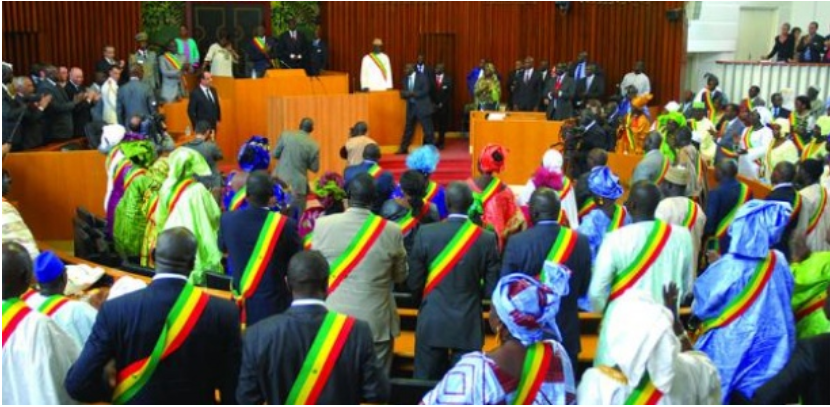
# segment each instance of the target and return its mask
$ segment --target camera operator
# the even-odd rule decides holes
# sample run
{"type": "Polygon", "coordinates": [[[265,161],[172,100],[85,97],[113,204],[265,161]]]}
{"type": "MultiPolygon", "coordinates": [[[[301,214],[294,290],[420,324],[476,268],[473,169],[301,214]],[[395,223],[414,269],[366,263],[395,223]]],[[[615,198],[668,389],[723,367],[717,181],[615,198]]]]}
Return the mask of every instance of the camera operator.
{"type": "Polygon", "coordinates": [[[153,113],[145,116],[134,115],[131,117],[127,127],[128,132],[140,134],[156,145],[156,149],[159,154],[168,153],[172,151],[175,147],[175,143],[166,130],[165,116],[157,113],[153,113]]]}
{"type": "Polygon", "coordinates": [[[588,152],[595,148],[600,148],[606,150],[610,147],[609,139],[608,135],[599,121],[600,115],[600,109],[596,106],[592,108],[587,108],[582,111],[577,126],[571,129],[571,135],[574,141],[568,140],[566,143],[566,151],[572,150],[571,143],[575,144],[572,151],[574,151],[572,176],[576,178],[589,170],[586,162],[588,152]]]}

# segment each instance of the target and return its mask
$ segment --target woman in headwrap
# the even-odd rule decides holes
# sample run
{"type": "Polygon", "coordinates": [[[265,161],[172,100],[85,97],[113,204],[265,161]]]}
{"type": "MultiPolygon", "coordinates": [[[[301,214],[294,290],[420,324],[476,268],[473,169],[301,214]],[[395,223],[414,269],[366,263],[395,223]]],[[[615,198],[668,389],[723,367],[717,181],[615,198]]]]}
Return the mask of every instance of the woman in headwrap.
{"type": "Polygon", "coordinates": [[[425,198],[428,182],[426,178],[421,172],[414,170],[408,170],[401,175],[399,187],[402,191],[403,197],[387,200],[383,205],[380,212],[381,216],[399,224],[403,233],[405,247],[409,253],[414,243],[415,234],[421,225],[439,222],[440,218],[436,208],[425,198]]]}
{"type": "Polygon", "coordinates": [[[716,261],[697,279],[694,286],[693,323],[700,326],[701,331],[694,348],[707,354],[717,367],[721,381],[722,404],[729,404],[733,397],[751,399],[758,387],[766,382],[785,366],[795,343],[795,323],[791,303],[793,291],[793,275],[783,254],[771,248],[780,238],[789,220],[792,208],[788,203],[753,200],[740,207],[729,229],[731,239],[727,254],[716,261]]]}
{"type": "Polygon", "coordinates": [[[111,170],[108,174],[108,198],[106,205],[107,233],[112,235],[116,209],[129,183],[137,176],[143,173],[156,159],[155,145],[140,135],[133,133],[129,133],[111,150],[107,160],[107,168],[111,170]]]}
{"type": "MultiPolygon", "coordinates": [[[[124,194],[116,208],[113,234],[116,252],[122,256],[132,260],[139,259],[148,221],[148,208],[147,202],[155,194],[166,177],[169,170],[167,158],[158,158],[147,170],[135,171],[126,185],[124,194]]],[[[134,262],[139,265],[139,260],[134,262]]]]}
{"type": "MultiPolygon", "coordinates": [[[[260,136],[252,136],[240,149],[238,155],[238,163],[241,171],[233,171],[228,177],[223,198],[223,205],[226,211],[232,211],[248,207],[245,190],[248,175],[252,172],[260,170],[267,170],[270,163],[270,157],[268,139],[260,136]]],[[[290,204],[290,191],[286,191],[287,187],[285,183],[277,179],[274,183],[274,195],[276,199],[276,207],[271,209],[278,211],[284,210],[290,204]]]]}
{"type": "Polygon", "coordinates": [[[223,256],[218,247],[218,230],[221,211],[216,199],[206,187],[194,178],[198,176],[207,176],[211,174],[210,168],[200,153],[192,149],[179,147],[169,155],[169,170],[167,178],[162,184],[155,212],[155,219],[158,232],[175,227],[183,227],[191,231],[197,238],[197,250],[194,270],[190,277],[191,281],[196,284],[203,284],[206,271],[222,273],[223,269],[221,262],[223,256]]]}
{"type": "Polygon", "coordinates": [[[605,330],[615,339],[609,343],[609,357],[613,365],[601,365],[588,369],[581,378],[577,394],[578,404],[583,405],[645,405],[649,404],[674,405],[712,405],[721,403],[720,383],[716,368],[705,354],[691,350],[691,345],[680,322],[672,312],[677,298],[672,299],[670,308],[657,303],[650,297],[636,291],[620,298],[613,309],[604,318],[605,330]]]}
{"type": "Polygon", "coordinates": [[[343,212],[345,211],[344,201],[347,195],[345,189],[345,182],[342,176],[335,172],[326,172],[323,176],[318,179],[313,186],[312,190],[321,206],[312,207],[305,210],[300,219],[299,226],[299,236],[303,238],[306,249],[310,248],[311,237],[317,219],[320,217],[343,212]]]}
{"type": "Polygon", "coordinates": [[[562,170],[563,162],[562,154],[557,149],[548,149],[543,156],[541,165],[536,171],[523,189],[518,198],[518,202],[525,216],[526,223],[530,223],[529,211],[528,207],[531,195],[538,188],[544,187],[552,189],[557,192],[561,205],[560,218],[557,222],[568,227],[575,229],[579,226],[579,221],[577,205],[573,185],[570,179],[564,175],[562,170]]]}
{"type": "Polygon", "coordinates": [[[739,169],[739,174],[750,179],[759,180],[762,161],[768,150],[769,146],[773,140],[773,131],[767,126],[772,119],[771,111],[764,107],[756,107],[750,114],[751,125],[744,130],[740,137],[739,144],[740,146],[738,163],[739,169]]]}
{"type": "Polygon", "coordinates": [[[524,224],[523,216],[516,203],[515,196],[511,189],[495,175],[504,170],[506,162],[506,151],[502,146],[494,144],[487,144],[479,157],[478,168],[482,175],[467,181],[473,191],[474,202],[470,212],[471,218],[476,222],[480,220],[481,224],[494,230],[499,240],[499,248],[502,249],[509,235],[522,231],[524,224]]]}
{"type": "Polygon", "coordinates": [[[798,148],[800,153],[809,141],[816,119],[811,113],[811,101],[809,97],[804,94],[795,98],[794,109],[791,113],[789,118],[792,138],[798,148]]]}
{"type": "Polygon", "coordinates": [[[794,142],[786,137],[789,130],[788,122],[784,119],[777,119],[769,125],[773,134],[773,139],[768,148],[763,162],[762,179],[769,183],[773,171],[776,165],[781,162],[789,162],[793,164],[797,164],[799,155],[798,150],[794,142]]]}
{"type": "Polygon", "coordinates": [[[677,133],[679,129],[686,126],[686,119],[684,115],[676,111],[661,115],[658,119],[658,130],[663,138],[660,148],[661,153],[673,163],[676,163],[676,152],[673,146],[675,146],[677,133]]]}
{"type": "MultiPolygon", "coordinates": [[[[424,145],[414,150],[407,156],[406,163],[408,169],[420,172],[426,179],[428,183],[426,189],[424,199],[433,205],[437,210],[441,220],[445,219],[448,214],[445,197],[444,187],[429,179],[432,174],[436,171],[440,158],[440,152],[435,146],[429,145],[424,145]]],[[[395,199],[402,198],[404,195],[399,185],[393,192],[392,197],[395,199]]]]}
{"type": "MultiPolygon", "coordinates": [[[[822,134],[823,130],[821,126],[817,125],[813,127],[812,136],[801,153],[800,160],[804,161],[808,159],[814,159],[822,162],[827,155],[827,145],[828,137],[830,137],[830,126],[826,126],[827,130],[822,134]]],[[[826,117],[830,119],[830,116],[823,116],[826,117]]]]}
{"type": "Polygon", "coordinates": [[[597,253],[606,233],[613,231],[631,223],[631,220],[624,206],[615,203],[623,194],[623,189],[617,176],[606,166],[593,169],[588,178],[588,187],[593,196],[593,209],[584,216],[577,231],[588,238],[591,249],[592,261],[596,259],[597,253]]]}
{"type": "Polygon", "coordinates": [[[555,320],[562,296],[567,295],[570,272],[564,267],[548,261],[544,268],[546,278],[544,284],[529,276],[518,273],[506,275],[500,279],[492,295],[492,308],[490,314],[490,326],[496,332],[501,345],[489,353],[475,352],[465,355],[423,399],[421,403],[426,405],[447,404],[487,405],[514,404],[566,405],[575,403],[574,375],[571,362],[561,344],[561,338],[555,320]]]}
{"type": "Polygon", "coordinates": [[[652,99],[652,94],[643,94],[633,98],[631,102],[631,110],[625,117],[621,127],[622,133],[618,138],[623,137],[626,142],[619,142],[618,145],[625,154],[643,154],[644,144],[645,138],[650,130],[650,122],[644,111],[647,107],[648,102],[652,99]]]}
{"type": "Polygon", "coordinates": [[[145,192],[142,198],[142,204],[140,210],[141,215],[144,216],[145,228],[142,235],[142,239],[140,247],[139,262],[141,266],[150,268],[154,267],[154,262],[152,256],[152,249],[155,248],[158,231],[155,218],[155,214],[159,199],[159,192],[163,183],[169,172],[169,163],[167,157],[162,157],[155,162],[148,171],[146,179],[147,183],[145,192]]]}
{"type": "Polygon", "coordinates": [[[484,69],[484,73],[482,77],[478,79],[475,85],[474,90],[476,110],[498,110],[500,102],[501,90],[500,82],[496,73],[495,66],[491,63],[486,63],[484,69]]]}
{"type": "MultiPolygon", "coordinates": [[[[793,239],[791,268],[794,278],[794,290],[792,300],[792,307],[795,315],[797,336],[800,340],[818,335],[830,333],[830,320],[822,311],[821,304],[827,301],[826,291],[830,283],[830,251],[818,252],[811,252],[806,243],[806,239],[800,237],[793,239]]],[[[830,244],[830,229],[828,229],[825,238],[830,244]]]]}

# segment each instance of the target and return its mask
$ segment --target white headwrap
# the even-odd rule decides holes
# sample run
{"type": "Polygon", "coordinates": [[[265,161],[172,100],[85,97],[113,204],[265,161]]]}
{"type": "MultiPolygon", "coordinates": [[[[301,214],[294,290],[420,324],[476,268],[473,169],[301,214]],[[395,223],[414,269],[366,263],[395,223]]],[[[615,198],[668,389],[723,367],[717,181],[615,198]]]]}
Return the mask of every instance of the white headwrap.
{"type": "Polygon", "coordinates": [[[543,156],[542,163],[543,167],[550,171],[560,173],[562,172],[563,160],[563,156],[558,150],[554,149],[548,149],[543,156]]]}
{"type": "Polygon", "coordinates": [[[765,126],[769,124],[772,120],[773,118],[772,114],[769,109],[763,106],[758,106],[760,107],[756,107],[752,110],[758,113],[760,117],[761,124],[765,126]]]}
{"type": "Polygon", "coordinates": [[[679,111],[681,106],[675,101],[671,101],[665,105],[664,108],[667,112],[675,112],[679,111]]]}
{"type": "Polygon", "coordinates": [[[126,130],[123,126],[115,124],[104,126],[101,141],[101,143],[99,147],[99,151],[106,154],[116,145],[120,143],[123,139],[126,133],[126,130]]]}

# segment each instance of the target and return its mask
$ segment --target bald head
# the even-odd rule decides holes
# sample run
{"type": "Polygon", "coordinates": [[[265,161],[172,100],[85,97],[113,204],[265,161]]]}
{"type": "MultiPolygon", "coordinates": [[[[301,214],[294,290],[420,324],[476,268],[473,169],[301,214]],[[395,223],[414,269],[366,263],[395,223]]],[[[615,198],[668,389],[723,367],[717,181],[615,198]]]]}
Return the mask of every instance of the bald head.
{"type": "Polygon", "coordinates": [[[606,150],[599,148],[595,148],[590,150],[587,157],[587,163],[590,169],[601,166],[607,165],[608,157],[606,150]]]}
{"type": "Polygon", "coordinates": [[[325,299],[328,288],[329,264],[319,251],[303,251],[294,255],[289,262],[287,276],[288,285],[291,290],[294,299],[312,298],[321,299],[325,299]]]}
{"type": "Polygon", "coordinates": [[[555,191],[549,188],[537,188],[533,193],[530,198],[529,204],[531,220],[535,224],[541,221],[546,221],[557,220],[561,209],[561,203],[555,191]]]}
{"type": "Polygon", "coordinates": [[[164,231],[159,235],[154,253],[154,259],[156,266],[156,271],[160,273],[171,273],[189,276],[194,267],[197,248],[197,243],[195,235],[187,229],[182,227],[176,227],[164,231]]]}
{"type": "Polygon", "coordinates": [[[449,213],[454,214],[461,214],[465,215],[468,213],[469,209],[473,202],[473,198],[472,191],[466,183],[462,182],[452,182],[447,187],[446,192],[446,199],[449,213]]]}
{"type": "Polygon", "coordinates": [[[721,159],[717,164],[715,174],[718,181],[724,180],[733,179],[737,176],[738,172],[738,167],[736,161],[731,159],[721,159]]]}
{"type": "Polygon", "coordinates": [[[660,189],[654,184],[648,181],[643,180],[637,182],[632,186],[627,205],[630,213],[636,221],[640,221],[653,220],[658,205],[662,197],[660,189]]]}
{"type": "Polygon", "coordinates": [[[662,135],[658,132],[654,131],[649,133],[645,141],[645,145],[644,147],[646,151],[649,151],[659,149],[661,145],[663,140],[662,135]]]}
{"type": "Polygon", "coordinates": [[[370,208],[375,200],[376,190],[373,177],[367,173],[361,173],[353,178],[349,183],[347,187],[347,191],[349,202],[349,206],[353,207],[370,208]]]}
{"type": "Polygon", "coordinates": [[[792,163],[784,161],[779,163],[775,166],[771,175],[770,180],[774,186],[783,183],[791,183],[795,181],[796,175],[796,166],[792,163]]]}
{"type": "Polygon", "coordinates": [[[69,74],[69,79],[73,84],[77,86],[81,86],[83,84],[84,80],[84,76],[83,72],[80,68],[76,67],[74,67],[70,69],[69,74]]]}
{"type": "Polygon", "coordinates": [[[2,299],[5,300],[18,297],[24,293],[31,284],[32,276],[32,262],[29,254],[23,246],[15,242],[7,242],[2,244],[2,299]]]}

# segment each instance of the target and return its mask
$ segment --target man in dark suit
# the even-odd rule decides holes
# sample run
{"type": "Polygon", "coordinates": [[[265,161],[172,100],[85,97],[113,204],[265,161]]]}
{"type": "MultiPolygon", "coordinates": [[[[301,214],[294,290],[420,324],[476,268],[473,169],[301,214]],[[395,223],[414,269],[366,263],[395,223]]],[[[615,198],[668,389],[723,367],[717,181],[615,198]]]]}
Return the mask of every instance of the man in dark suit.
{"type": "Polygon", "coordinates": [[[129,124],[129,120],[134,116],[138,116],[143,119],[156,112],[157,103],[152,89],[143,80],[144,71],[142,65],[135,65],[131,67],[130,81],[124,85],[119,87],[117,94],[116,111],[118,116],[119,124],[126,126],[129,124]]]}
{"type": "Polygon", "coordinates": [[[791,111],[783,107],[782,108],[783,100],[783,96],[779,93],[775,93],[771,95],[771,105],[770,111],[773,115],[773,119],[783,118],[789,120],[791,111]]]}
{"type": "Polygon", "coordinates": [[[462,182],[452,182],[446,189],[448,209],[450,214],[446,222],[422,226],[416,234],[412,252],[409,256],[409,269],[408,286],[415,295],[422,297],[416,329],[414,378],[418,379],[439,380],[462,355],[482,348],[484,329],[482,317],[482,298],[489,298],[496,284],[500,265],[496,237],[492,232],[482,231],[466,251],[453,251],[448,245],[459,232],[469,224],[474,228],[466,214],[474,201],[470,187],[462,182]],[[434,280],[434,284],[427,284],[429,275],[433,272],[433,262],[443,254],[451,257],[458,255],[461,259],[451,267],[442,279],[434,280]],[[483,293],[481,284],[484,280],[483,293]]]}
{"type": "Polygon", "coordinates": [[[776,165],[770,177],[770,180],[773,186],[772,191],[766,196],[765,200],[770,201],[776,201],[789,203],[793,209],[789,222],[779,240],[773,247],[783,253],[786,257],[788,261],[792,261],[790,254],[790,242],[794,231],[799,222],[801,206],[796,204],[797,201],[802,201],[798,191],[793,184],[796,176],[796,166],[792,163],[784,161],[776,165]]]}
{"type": "MultiPolygon", "coordinates": [[[[737,179],[738,167],[736,160],[727,159],[723,159],[716,163],[715,173],[715,177],[718,183],[718,187],[710,191],[705,210],[706,218],[706,223],[704,229],[704,240],[714,237],[720,223],[737,204],[740,194],[740,183],[737,179]]],[[[723,238],[718,241],[718,246],[723,252],[729,248],[730,238],[728,232],[723,238]]],[[[752,193],[749,191],[749,199],[752,199],[752,193]]],[[[712,250],[711,246],[706,250],[712,250]]]]}
{"type": "Polygon", "coordinates": [[[64,89],[57,85],[57,67],[50,65],[45,68],[46,78],[38,87],[38,93],[42,95],[48,94],[52,97],[52,101],[44,112],[45,114],[45,124],[44,135],[47,142],[53,140],[65,140],[74,136],[73,112],[80,99],[80,96],[75,99],[70,99],[64,89]]]}
{"type": "Polygon", "coordinates": [[[516,88],[518,83],[521,79],[521,77],[523,70],[523,60],[516,60],[514,64],[514,69],[509,72],[507,76],[506,83],[507,96],[506,100],[508,109],[512,109],[514,107],[515,103],[516,88]]]}
{"type": "Polygon", "coordinates": [[[589,64],[588,59],[588,53],[585,51],[581,51],[578,55],[576,61],[571,63],[568,67],[568,74],[573,80],[577,81],[584,78],[587,74],[587,68],[589,64]]]}
{"type": "Polygon", "coordinates": [[[576,84],[576,94],[577,106],[581,108],[584,107],[587,101],[594,99],[601,102],[605,93],[605,87],[604,78],[596,74],[596,65],[592,64],[589,64],[586,69],[586,74],[584,78],[578,80],[576,84]]]}
{"type": "Polygon", "coordinates": [[[399,149],[395,154],[407,154],[414,132],[416,123],[420,123],[422,127],[424,136],[424,144],[433,144],[433,129],[432,116],[433,108],[430,96],[430,90],[429,79],[425,76],[417,73],[414,68],[413,64],[409,63],[405,65],[404,76],[400,93],[402,99],[406,100],[406,122],[402,141],[399,149]]]}
{"type": "Polygon", "coordinates": [[[325,321],[337,314],[327,310],[325,301],[327,296],[329,269],[326,259],[317,251],[299,252],[292,258],[288,266],[288,281],[294,300],[286,312],[264,320],[246,332],[237,398],[241,404],[355,404],[366,403],[381,404],[387,401],[390,392],[388,380],[375,354],[371,330],[366,322],[348,317],[346,327],[351,325],[339,354],[326,354],[321,356],[335,358],[327,377],[320,377],[322,387],[316,399],[290,398],[296,387],[308,383],[300,381],[302,372],[307,365],[310,354],[325,321]]]}
{"type": "Polygon", "coordinates": [[[539,65],[538,70],[540,77],[540,85],[538,107],[538,111],[545,111],[545,103],[544,105],[545,93],[546,87],[550,80],[552,74],[550,64],[548,60],[541,60],[539,65]]]}
{"type": "Polygon", "coordinates": [[[601,125],[595,112],[590,109],[584,109],[581,114],[579,125],[582,130],[577,147],[572,174],[576,179],[582,174],[590,170],[587,162],[588,156],[590,151],[597,148],[609,151],[613,151],[613,140],[614,136],[609,136],[601,125]]]}
{"type": "Polygon", "coordinates": [[[297,24],[294,18],[288,19],[288,30],[280,35],[277,42],[277,56],[280,60],[281,68],[297,69],[301,69],[305,68],[308,57],[308,42],[304,34],[297,29],[297,24]]]}
{"type": "Polygon", "coordinates": [[[119,85],[127,82],[126,64],[124,60],[115,60],[115,48],[111,45],[106,45],[103,49],[103,58],[97,62],[94,69],[98,72],[109,73],[111,66],[117,66],[121,69],[121,73],[118,82],[119,85]]]}
{"type": "Polygon", "coordinates": [[[432,68],[428,66],[425,62],[425,57],[423,53],[419,53],[417,56],[416,61],[414,68],[417,73],[425,76],[428,78],[432,79],[434,75],[432,68]]]}
{"type": "Polygon", "coordinates": [[[201,71],[199,75],[200,85],[191,91],[188,104],[188,114],[193,128],[200,121],[204,121],[210,124],[214,130],[221,119],[221,110],[217,90],[211,86],[212,80],[212,73],[205,71],[201,71]]]}
{"type": "Polygon", "coordinates": [[[45,116],[43,112],[49,105],[52,99],[50,95],[34,95],[34,87],[30,78],[23,76],[14,79],[14,83],[17,94],[13,98],[5,91],[3,97],[3,134],[4,144],[10,143],[13,151],[20,151],[39,147],[43,145],[44,139],[45,116]]]}
{"type": "Polygon", "coordinates": [[[515,85],[515,89],[513,99],[514,102],[513,109],[517,111],[535,111],[541,98],[541,91],[542,87],[541,76],[534,68],[534,59],[528,56],[524,61],[524,68],[519,76],[515,85]]]}
{"type": "Polygon", "coordinates": [[[796,44],[796,51],[798,52],[799,62],[808,63],[816,63],[821,62],[823,56],[824,44],[824,37],[823,37],[817,33],[818,27],[818,23],[814,21],[808,25],[808,33],[801,37],[798,44],[796,44]]]}
{"type": "MultiPolygon", "coordinates": [[[[368,173],[371,168],[379,163],[381,156],[381,152],[380,147],[376,144],[369,144],[364,149],[362,157],[364,161],[359,164],[346,167],[344,171],[344,181],[347,186],[358,174],[368,173]]],[[[375,185],[376,197],[371,207],[372,212],[379,214],[383,203],[390,198],[395,188],[394,176],[390,171],[386,171],[381,168],[377,174],[373,176],[375,185]]]]}
{"type": "Polygon", "coordinates": [[[519,272],[535,277],[539,275],[555,242],[561,233],[573,232],[577,241],[572,252],[562,263],[572,272],[569,282],[569,294],[563,298],[556,319],[563,338],[563,344],[571,360],[575,365],[580,349],[580,326],[577,300],[587,293],[591,276],[591,253],[588,238],[556,223],[561,207],[560,202],[555,191],[547,188],[538,188],[531,196],[529,204],[533,227],[510,238],[505,249],[501,273],[502,277],[508,274],[519,272]]]}
{"type": "Polygon", "coordinates": [[[437,63],[435,69],[434,81],[432,89],[432,101],[435,107],[435,111],[433,114],[433,120],[438,136],[436,147],[443,150],[445,139],[445,135],[452,120],[452,95],[454,88],[454,83],[451,77],[445,73],[445,67],[443,63],[437,63]]]}
{"type": "Polygon", "coordinates": [[[724,114],[721,121],[719,134],[723,134],[718,141],[718,148],[716,152],[715,161],[719,161],[724,158],[724,151],[734,151],[739,143],[742,134],[746,126],[739,116],[739,107],[735,104],[727,104],[724,110],[724,114]]]}
{"type": "Polygon", "coordinates": [[[92,91],[88,92],[86,86],[84,86],[84,73],[80,68],[74,67],[69,70],[69,80],[67,84],[64,88],[69,99],[74,100],[79,94],[86,93],[86,97],[78,102],[73,113],[73,133],[78,136],[85,135],[86,126],[93,120],[92,115],[92,110],[98,101],[100,94],[92,91]]]}
{"type": "Polygon", "coordinates": [[[266,35],[265,29],[261,24],[255,28],[252,37],[244,48],[246,56],[246,77],[253,77],[260,78],[264,77],[266,70],[273,68],[272,59],[274,57],[277,46],[276,41],[271,37],[266,35]]]}
{"type": "Polygon", "coordinates": [[[545,93],[547,104],[547,116],[549,120],[564,120],[573,117],[573,99],[575,95],[575,86],[573,78],[567,75],[566,68],[566,64],[560,62],[556,67],[556,76],[552,77],[545,93]]]}
{"type": "MultiPolygon", "coordinates": [[[[88,403],[112,402],[114,395],[110,382],[115,380],[109,366],[114,360],[114,368],[120,373],[151,355],[168,321],[168,316],[184,291],[193,287],[186,281],[194,266],[197,243],[195,236],[187,229],[178,227],[160,233],[154,255],[157,272],[151,284],[146,288],[103,303],[93,327],[92,332],[79,358],[67,374],[65,386],[70,396],[77,401],[88,403]]],[[[218,390],[222,403],[234,404],[241,354],[241,339],[238,309],[228,300],[210,296],[202,292],[205,304],[200,316],[198,309],[187,317],[198,318],[180,346],[161,360],[146,383],[128,402],[138,404],[215,404],[218,390]]]]}
{"type": "Polygon", "coordinates": [[[309,62],[310,62],[308,73],[311,76],[318,76],[323,70],[327,69],[327,64],[329,55],[328,50],[328,44],[321,37],[320,29],[318,26],[315,31],[315,39],[311,42],[309,62]]]}
{"type": "MultiPolygon", "coordinates": [[[[241,282],[243,273],[256,254],[254,251],[261,238],[261,232],[270,213],[268,208],[272,206],[270,202],[274,195],[273,191],[274,183],[266,171],[257,171],[250,174],[246,182],[246,197],[249,203],[248,208],[224,213],[221,218],[218,239],[220,250],[228,254],[230,267],[233,271],[234,286],[238,292],[242,290],[241,282]]],[[[302,249],[295,221],[286,215],[284,225],[271,251],[269,260],[262,275],[251,296],[244,299],[245,312],[246,318],[245,323],[250,327],[260,321],[284,311],[289,307],[291,301],[290,294],[285,282],[286,272],[290,258],[302,249]]]]}

